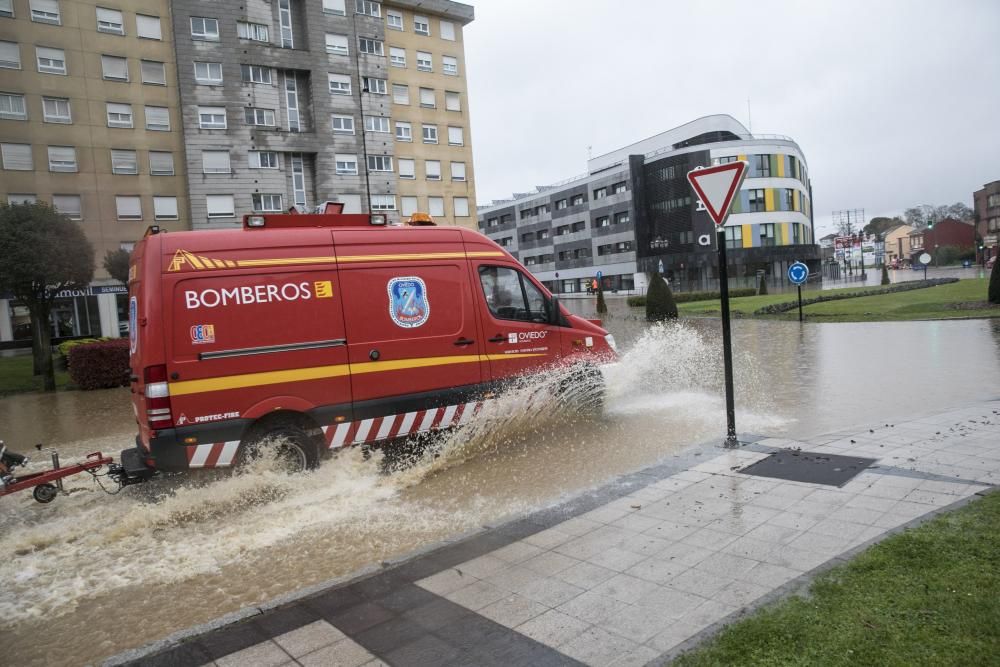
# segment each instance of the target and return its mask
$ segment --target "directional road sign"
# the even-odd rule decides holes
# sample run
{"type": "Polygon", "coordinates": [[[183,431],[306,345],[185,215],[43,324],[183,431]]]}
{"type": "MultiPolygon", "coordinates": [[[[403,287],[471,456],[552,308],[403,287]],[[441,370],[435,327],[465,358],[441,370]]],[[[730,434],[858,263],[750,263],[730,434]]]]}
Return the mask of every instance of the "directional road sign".
{"type": "Polygon", "coordinates": [[[790,265],[787,271],[787,275],[790,282],[796,285],[801,285],[807,281],[809,273],[809,268],[803,263],[797,261],[790,265]]]}
{"type": "Polygon", "coordinates": [[[603,276],[603,272],[599,270],[599,271],[596,272],[596,277],[598,280],[602,280],[603,276]]]}
{"type": "Polygon", "coordinates": [[[737,161],[706,168],[697,168],[687,173],[687,178],[711,217],[717,226],[722,226],[729,214],[730,209],[744,179],[747,171],[747,162],[737,161]]]}

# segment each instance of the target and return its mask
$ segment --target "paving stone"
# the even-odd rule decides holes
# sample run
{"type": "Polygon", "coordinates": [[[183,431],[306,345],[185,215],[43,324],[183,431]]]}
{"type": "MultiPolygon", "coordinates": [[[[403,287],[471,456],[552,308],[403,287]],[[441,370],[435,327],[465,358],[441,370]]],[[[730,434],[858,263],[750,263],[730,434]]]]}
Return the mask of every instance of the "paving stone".
{"type": "Polygon", "coordinates": [[[595,592],[627,603],[633,604],[650,590],[650,582],[631,576],[623,574],[619,574],[592,589],[595,592]]]}
{"type": "Polygon", "coordinates": [[[662,560],[667,560],[680,563],[687,566],[693,566],[712,555],[719,552],[712,550],[706,549],[689,544],[685,542],[678,542],[668,547],[655,556],[662,560]]]}
{"type": "MultiPolygon", "coordinates": [[[[361,646],[347,638],[334,644],[297,658],[298,663],[306,667],[356,667],[370,662],[375,657],[361,646]]],[[[240,667],[258,667],[253,662],[240,667]]]]}
{"type": "Polygon", "coordinates": [[[543,575],[550,576],[555,574],[581,562],[580,560],[554,551],[548,551],[527,560],[520,564],[524,567],[543,575]]]}
{"type": "Polygon", "coordinates": [[[657,525],[650,527],[643,533],[669,541],[678,541],[682,540],[693,533],[701,529],[702,525],[696,525],[682,524],[670,521],[659,521],[657,525]]]}
{"type": "Polygon", "coordinates": [[[647,556],[615,547],[610,547],[588,558],[587,561],[593,564],[620,572],[624,571],[639,562],[647,558],[647,556]]]}
{"type": "Polygon", "coordinates": [[[636,606],[650,609],[663,616],[676,619],[684,616],[706,602],[707,598],[696,594],[680,590],[668,585],[654,587],[636,602],[636,606]]]}
{"type": "Polygon", "coordinates": [[[808,531],[789,543],[789,546],[814,552],[820,554],[825,554],[827,558],[831,558],[847,550],[853,540],[839,536],[830,536],[812,531],[808,531]]]}
{"type": "Polygon", "coordinates": [[[414,584],[404,584],[395,590],[374,601],[379,606],[399,614],[422,606],[440,598],[438,596],[414,584]]]}
{"type": "Polygon", "coordinates": [[[588,562],[582,561],[570,567],[555,574],[556,578],[586,590],[591,589],[603,582],[609,579],[618,573],[614,570],[602,567],[588,562]]]}
{"type": "Polygon", "coordinates": [[[417,623],[412,619],[404,616],[391,619],[381,624],[372,627],[356,635],[352,639],[373,654],[384,655],[418,638],[427,634],[427,629],[417,623]]]}
{"type": "Polygon", "coordinates": [[[453,602],[469,609],[475,611],[507,596],[510,593],[486,581],[477,581],[469,585],[443,596],[453,602]]]}
{"type": "Polygon", "coordinates": [[[486,554],[472,560],[460,564],[459,568],[463,573],[479,579],[483,579],[499,571],[509,567],[509,563],[491,554],[486,554]]]}
{"type": "Polygon", "coordinates": [[[649,646],[663,653],[668,652],[687,640],[707,627],[710,623],[691,620],[679,619],[661,633],[653,637],[648,643],[649,646]]]}
{"type": "Polygon", "coordinates": [[[592,625],[603,625],[609,618],[627,608],[628,604],[614,598],[591,591],[587,591],[560,605],[557,610],[592,625]]]}
{"type": "Polygon", "coordinates": [[[518,592],[525,597],[550,607],[556,607],[584,592],[585,590],[555,578],[541,578],[527,584],[518,592]]]}
{"type": "Polygon", "coordinates": [[[492,552],[492,556],[511,564],[519,563],[539,554],[543,552],[543,549],[527,542],[515,542],[507,546],[492,552]]]}
{"type": "Polygon", "coordinates": [[[510,592],[519,592],[526,586],[532,582],[542,577],[543,575],[519,565],[515,565],[487,577],[486,581],[494,585],[503,590],[510,592]]]}
{"type": "Polygon", "coordinates": [[[712,575],[721,576],[728,579],[735,579],[741,577],[757,565],[760,561],[728,553],[719,553],[701,561],[695,568],[712,575]]]}
{"type": "Polygon", "coordinates": [[[244,667],[249,664],[258,667],[277,667],[291,662],[291,656],[270,640],[215,659],[215,664],[221,667],[244,667]]]}
{"type": "Polygon", "coordinates": [[[553,527],[559,531],[574,536],[579,536],[591,532],[602,525],[600,523],[583,519],[579,517],[574,517],[553,527]]]}
{"type": "Polygon", "coordinates": [[[768,526],[776,526],[782,528],[793,529],[797,531],[803,531],[807,530],[816,524],[821,519],[813,516],[807,516],[793,512],[787,512],[777,515],[771,519],[763,526],[758,527],[758,529],[768,526]]]}
{"type": "Polygon", "coordinates": [[[658,584],[662,584],[670,580],[688,568],[688,566],[675,560],[663,560],[657,557],[652,557],[638,563],[627,570],[626,574],[658,584]]]}
{"type": "Polygon", "coordinates": [[[704,528],[684,538],[682,541],[688,544],[710,550],[716,551],[730,544],[738,539],[738,536],[709,529],[704,528]]]}
{"type": "Polygon", "coordinates": [[[468,616],[470,612],[462,607],[443,598],[439,598],[434,601],[405,613],[403,617],[408,619],[429,630],[435,630],[441,627],[449,625],[468,616]]]}
{"type": "Polygon", "coordinates": [[[546,612],[525,622],[516,628],[518,632],[549,646],[555,648],[578,636],[590,626],[586,623],[554,609],[550,609],[546,612]]]}
{"type": "Polygon", "coordinates": [[[394,617],[394,613],[376,604],[369,602],[365,602],[348,609],[329,619],[332,624],[349,636],[353,636],[373,626],[384,622],[394,617]]]}
{"type": "Polygon", "coordinates": [[[574,536],[557,528],[550,528],[531,535],[524,538],[525,542],[546,550],[551,549],[572,539],[574,536]]]}
{"type": "Polygon", "coordinates": [[[713,596],[713,600],[734,607],[741,607],[751,603],[763,596],[771,592],[771,588],[741,580],[737,580],[729,584],[713,596]]]}
{"type": "Polygon", "coordinates": [[[493,603],[479,610],[479,614],[509,628],[513,628],[547,611],[550,607],[515,593],[493,603]]]}
{"type": "Polygon", "coordinates": [[[345,634],[325,621],[321,620],[274,637],[273,641],[293,657],[298,657],[341,640],[345,638],[345,634]]]}
{"type": "Polygon", "coordinates": [[[611,525],[633,532],[640,533],[653,528],[660,526],[662,522],[654,518],[633,512],[612,522],[611,525]]]}
{"type": "Polygon", "coordinates": [[[692,568],[683,572],[667,583],[673,588],[709,598],[723,588],[731,583],[732,579],[692,568]]]}
{"type": "Polygon", "coordinates": [[[609,617],[601,627],[611,632],[641,644],[662,632],[673,623],[674,619],[667,615],[659,613],[650,607],[631,606],[609,617]]]}
{"type": "Polygon", "coordinates": [[[417,585],[435,594],[443,596],[451,592],[464,587],[477,580],[473,575],[464,573],[461,569],[452,567],[426,578],[420,580],[416,582],[417,585]]]}
{"type": "Polygon", "coordinates": [[[617,660],[632,655],[639,655],[642,647],[635,642],[610,632],[600,627],[590,627],[580,634],[560,646],[559,650],[569,656],[591,666],[604,666],[614,664],[617,660]]]}
{"type": "Polygon", "coordinates": [[[789,567],[764,562],[759,564],[741,577],[741,581],[747,581],[765,587],[772,589],[777,588],[802,575],[803,570],[794,569],[789,567]]]}

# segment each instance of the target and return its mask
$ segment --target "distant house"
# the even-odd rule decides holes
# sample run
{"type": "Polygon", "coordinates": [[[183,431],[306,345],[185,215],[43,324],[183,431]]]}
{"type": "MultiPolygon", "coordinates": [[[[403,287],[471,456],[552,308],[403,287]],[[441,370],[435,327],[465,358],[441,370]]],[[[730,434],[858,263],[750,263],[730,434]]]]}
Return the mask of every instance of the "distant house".
{"type": "Polygon", "coordinates": [[[979,255],[979,262],[984,263],[990,258],[1000,254],[1000,179],[986,184],[981,190],[974,192],[975,215],[978,222],[978,232],[983,245],[983,250],[979,255]]]}
{"type": "Polygon", "coordinates": [[[834,240],[837,236],[836,234],[832,233],[827,235],[820,238],[819,241],[821,248],[834,248],[834,240]]]}
{"type": "Polygon", "coordinates": [[[895,265],[904,260],[909,260],[911,255],[910,250],[910,233],[914,231],[912,226],[905,224],[899,224],[887,229],[884,235],[885,260],[889,265],[895,265]]]}
{"type": "Polygon", "coordinates": [[[925,252],[932,254],[940,247],[953,246],[966,250],[973,250],[975,242],[975,228],[972,222],[964,222],[951,218],[946,218],[922,229],[914,230],[908,233],[910,244],[910,260],[916,262],[919,255],[925,252]]]}

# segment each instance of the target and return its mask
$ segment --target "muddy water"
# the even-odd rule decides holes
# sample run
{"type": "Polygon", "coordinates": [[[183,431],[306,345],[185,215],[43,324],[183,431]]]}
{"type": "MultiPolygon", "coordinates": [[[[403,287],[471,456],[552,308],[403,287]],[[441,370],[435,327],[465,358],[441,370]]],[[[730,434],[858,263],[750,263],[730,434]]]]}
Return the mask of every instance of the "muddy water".
{"type": "MultiPolygon", "coordinates": [[[[545,389],[545,378],[488,406],[482,419],[449,437],[438,454],[401,473],[381,475],[378,457],[366,461],[359,451],[349,451],[309,475],[283,476],[264,460],[240,475],[201,474],[176,477],[107,497],[85,476],[69,483],[70,494],[42,507],[23,494],[0,499],[0,639],[6,664],[77,664],[93,661],[231,611],[403,554],[427,543],[537,507],[652,462],[690,444],[721,438],[725,431],[717,320],[701,320],[651,329],[618,301],[612,301],[613,316],[606,321],[624,351],[620,363],[606,371],[607,397],[603,417],[589,417],[568,410],[545,389]]],[[[737,373],[737,427],[742,431],[805,435],[875,421],[888,421],[1000,395],[1000,321],[801,325],[785,322],[736,321],[734,330],[737,373]]],[[[97,449],[112,453],[128,445],[134,430],[125,391],[18,396],[0,400],[0,435],[22,452],[35,440],[58,445],[65,461],[97,449]]],[[[566,301],[568,306],[585,314],[593,300],[566,301]]]]}

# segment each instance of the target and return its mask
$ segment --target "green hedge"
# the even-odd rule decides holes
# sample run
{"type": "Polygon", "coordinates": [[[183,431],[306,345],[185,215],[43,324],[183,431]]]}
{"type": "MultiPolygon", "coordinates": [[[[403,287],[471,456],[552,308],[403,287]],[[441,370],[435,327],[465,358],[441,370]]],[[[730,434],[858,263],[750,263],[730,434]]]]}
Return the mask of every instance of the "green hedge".
{"type": "MultiPolygon", "coordinates": [[[[886,288],[876,288],[844,294],[828,294],[802,300],[802,306],[825,302],[859,297],[874,296],[925,288],[958,282],[959,278],[941,278],[900,283],[886,288]]],[[[754,315],[778,314],[798,308],[799,302],[796,300],[767,306],[754,311],[754,315]]]]}
{"type": "MultiPolygon", "coordinates": [[[[710,300],[719,299],[722,295],[717,291],[704,291],[700,292],[683,292],[673,293],[673,298],[676,303],[681,303],[710,300]]],[[[757,291],[753,288],[736,288],[728,290],[731,298],[740,297],[754,296],[757,291]]],[[[628,297],[627,302],[629,306],[636,307],[644,307],[646,303],[646,295],[637,295],[628,297]]]]}

